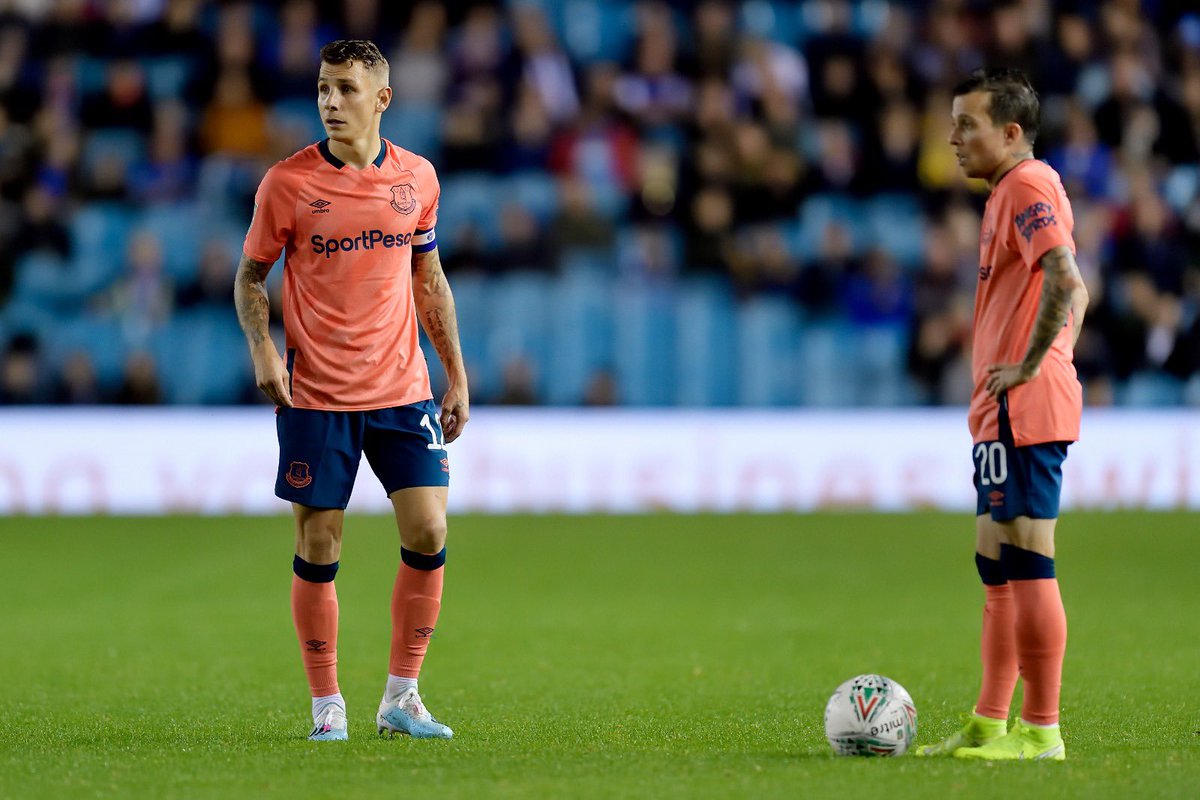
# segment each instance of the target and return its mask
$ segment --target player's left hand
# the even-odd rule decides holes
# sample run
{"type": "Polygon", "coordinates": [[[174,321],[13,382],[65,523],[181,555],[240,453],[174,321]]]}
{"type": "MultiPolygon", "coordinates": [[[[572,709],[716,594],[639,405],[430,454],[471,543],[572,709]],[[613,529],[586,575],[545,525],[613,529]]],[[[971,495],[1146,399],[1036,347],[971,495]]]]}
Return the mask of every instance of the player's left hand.
{"type": "Polygon", "coordinates": [[[1040,371],[1040,366],[1031,368],[1022,363],[1015,364],[994,364],[987,367],[987,377],[985,383],[985,390],[994,398],[998,399],[1001,394],[1011,388],[1025,383],[1036,377],[1040,371]]]}
{"type": "Polygon", "coordinates": [[[469,418],[469,397],[465,388],[453,383],[448,389],[443,399],[440,415],[440,421],[442,428],[445,442],[450,443],[456,440],[461,434],[469,418]]]}

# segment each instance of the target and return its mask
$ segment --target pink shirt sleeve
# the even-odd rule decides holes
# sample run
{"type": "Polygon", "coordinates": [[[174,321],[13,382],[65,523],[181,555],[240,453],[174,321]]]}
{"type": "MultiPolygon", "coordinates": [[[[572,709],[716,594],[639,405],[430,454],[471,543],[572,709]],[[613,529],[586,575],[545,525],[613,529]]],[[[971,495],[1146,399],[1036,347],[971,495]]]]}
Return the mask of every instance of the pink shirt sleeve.
{"type": "Polygon", "coordinates": [[[1065,210],[1058,206],[1065,201],[1048,181],[1037,177],[1015,176],[1021,180],[1013,188],[1012,207],[1014,211],[1013,225],[1013,237],[1023,262],[1031,270],[1037,269],[1042,256],[1054,247],[1065,246],[1074,251],[1074,245],[1065,210]]]}
{"type": "Polygon", "coordinates": [[[295,206],[299,188],[289,175],[279,164],[268,171],[261,182],[255,197],[255,208],[251,223],[245,239],[243,251],[248,258],[265,263],[274,264],[293,235],[295,227],[295,206]]]}
{"type": "Polygon", "coordinates": [[[440,184],[432,165],[428,165],[428,178],[422,181],[423,195],[422,212],[417,224],[417,231],[430,231],[435,227],[437,220],[437,215],[440,196],[440,184]]]}

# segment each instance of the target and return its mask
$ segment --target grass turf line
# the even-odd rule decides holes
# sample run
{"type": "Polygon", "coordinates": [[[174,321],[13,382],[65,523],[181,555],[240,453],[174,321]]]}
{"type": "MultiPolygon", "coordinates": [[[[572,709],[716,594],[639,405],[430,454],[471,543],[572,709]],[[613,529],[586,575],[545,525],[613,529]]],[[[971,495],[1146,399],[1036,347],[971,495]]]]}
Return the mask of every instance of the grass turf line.
{"type": "Polygon", "coordinates": [[[845,678],[867,670],[888,674],[911,691],[920,713],[920,742],[948,733],[975,699],[981,595],[972,562],[973,526],[969,516],[828,514],[767,516],[465,517],[452,519],[445,605],[420,687],[434,714],[457,730],[451,743],[378,739],[372,724],[387,664],[389,598],[399,552],[390,518],[350,517],[337,585],[342,612],[339,679],[349,705],[352,742],[316,745],[303,740],[309,726],[307,695],[288,609],[292,533],[288,518],[3,519],[0,528],[7,566],[4,618],[8,707],[0,734],[0,796],[351,796],[415,790],[431,797],[702,797],[771,796],[1005,797],[1023,791],[1067,797],[1190,797],[1200,779],[1200,727],[1190,697],[1200,653],[1195,567],[1200,553],[1195,514],[1071,513],[1060,522],[1058,566],[1071,627],[1063,699],[1067,763],[990,766],[947,761],[836,759],[824,741],[821,714],[830,691],[845,678]]]}

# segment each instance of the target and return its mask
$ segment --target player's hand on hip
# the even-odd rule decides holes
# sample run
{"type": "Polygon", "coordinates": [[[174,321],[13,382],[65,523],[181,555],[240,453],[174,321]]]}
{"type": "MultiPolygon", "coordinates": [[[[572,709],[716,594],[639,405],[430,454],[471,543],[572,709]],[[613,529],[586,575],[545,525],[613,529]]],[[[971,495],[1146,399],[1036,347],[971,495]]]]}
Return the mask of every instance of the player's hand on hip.
{"type": "Polygon", "coordinates": [[[451,443],[459,437],[469,418],[469,399],[467,389],[455,384],[449,387],[443,399],[440,418],[445,443],[451,443]]]}
{"type": "Polygon", "coordinates": [[[1009,389],[1027,382],[1031,380],[1039,374],[1040,367],[1029,368],[1023,363],[1015,364],[994,364],[987,367],[987,377],[984,385],[987,392],[993,397],[998,399],[1000,395],[1009,389]]]}
{"type": "Polygon", "coordinates": [[[254,353],[254,363],[256,384],[277,406],[292,407],[293,403],[289,387],[289,375],[283,360],[272,346],[254,353]]]}

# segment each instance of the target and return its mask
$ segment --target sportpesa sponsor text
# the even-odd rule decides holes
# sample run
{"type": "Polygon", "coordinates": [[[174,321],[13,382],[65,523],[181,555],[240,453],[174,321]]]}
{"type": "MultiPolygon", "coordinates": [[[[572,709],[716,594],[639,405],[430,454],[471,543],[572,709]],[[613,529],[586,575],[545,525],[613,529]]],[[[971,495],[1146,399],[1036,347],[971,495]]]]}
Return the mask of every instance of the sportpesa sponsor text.
{"type": "Polygon", "coordinates": [[[410,245],[413,237],[413,233],[388,234],[378,229],[363,230],[353,237],[333,237],[327,238],[320,235],[313,235],[310,239],[314,253],[323,254],[328,259],[336,253],[364,250],[372,250],[377,246],[388,248],[404,247],[410,245]]]}

